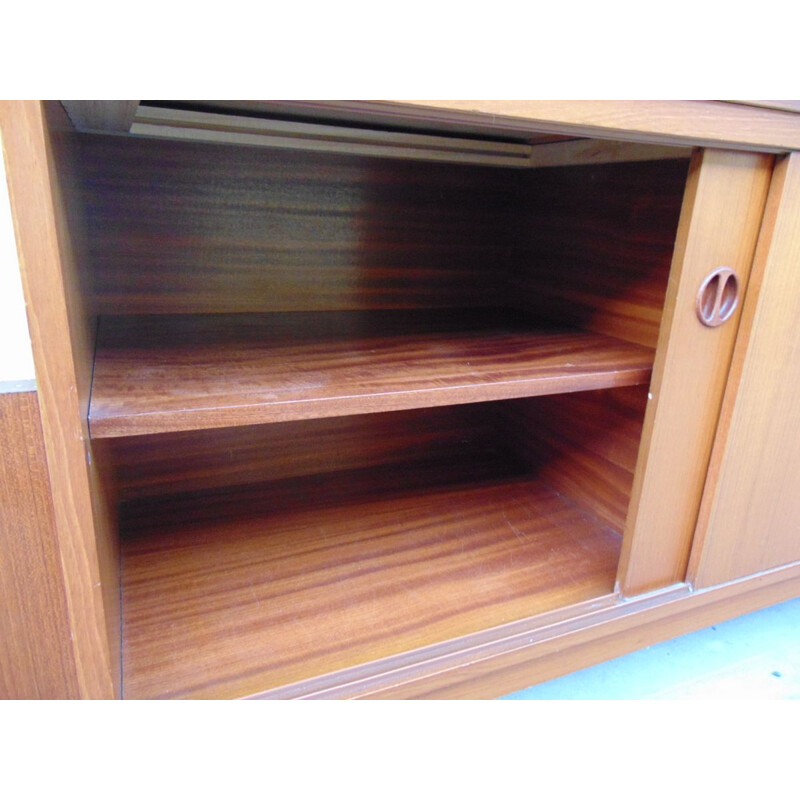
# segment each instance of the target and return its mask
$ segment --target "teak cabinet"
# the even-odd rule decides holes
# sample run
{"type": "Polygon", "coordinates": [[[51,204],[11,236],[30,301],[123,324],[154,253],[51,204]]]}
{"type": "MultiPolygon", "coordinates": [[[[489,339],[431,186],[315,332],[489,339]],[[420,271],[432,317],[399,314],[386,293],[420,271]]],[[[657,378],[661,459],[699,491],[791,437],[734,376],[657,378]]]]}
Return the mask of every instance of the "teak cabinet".
{"type": "Polygon", "coordinates": [[[497,695],[800,593],[800,387],[797,356],[800,303],[800,116],[790,109],[720,103],[405,102],[401,103],[4,102],[0,119],[37,371],[38,392],[4,398],[2,426],[12,445],[1,485],[5,502],[3,691],[6,696],[128,697],[485,697],[497,695]],[[728,318],[708,327],[699,316],[728,318]]]}

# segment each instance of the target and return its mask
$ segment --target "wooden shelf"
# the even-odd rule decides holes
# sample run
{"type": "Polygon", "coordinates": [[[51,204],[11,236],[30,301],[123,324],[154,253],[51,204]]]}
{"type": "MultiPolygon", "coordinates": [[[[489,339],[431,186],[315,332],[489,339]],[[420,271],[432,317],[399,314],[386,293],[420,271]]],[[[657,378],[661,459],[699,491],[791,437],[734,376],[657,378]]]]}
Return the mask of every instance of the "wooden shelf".
{"type": "Polygon", "coordinates": [[[612,594],[622,538],[530,475],[510,475],[508,459],[490,463],[478,460],[472,465],[426,465],[290,480],[259,487],[137,503],[122,514],[125,533],[122,543],[123,691],[127,698],[182,697],[240,697],[604,596],[612,594]],[[429,488],[437,471],[438,488],[429,488]]]}
{"type": "Polygon", "coordinates": [[[100,318],[90,411],[90,431],[97,438],[221,427],[447,405],[640,384],[650,379],[653,350],[598,334],[567,330],[533,329],[530,322],[513,312],[472,310],[396,311],[251,314],[123,316],[100,318]]]}

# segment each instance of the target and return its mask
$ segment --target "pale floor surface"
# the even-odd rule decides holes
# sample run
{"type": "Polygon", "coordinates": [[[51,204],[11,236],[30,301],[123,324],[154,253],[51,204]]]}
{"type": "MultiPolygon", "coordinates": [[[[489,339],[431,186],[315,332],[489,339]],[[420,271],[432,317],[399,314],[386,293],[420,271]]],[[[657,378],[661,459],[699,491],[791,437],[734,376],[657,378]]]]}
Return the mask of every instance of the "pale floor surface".
{"type": "Polygon", "coordinates": [[[800,598],[703,629],[509,695],[502,699],[708,699],[721,700],[800,699],[800,598]]]}

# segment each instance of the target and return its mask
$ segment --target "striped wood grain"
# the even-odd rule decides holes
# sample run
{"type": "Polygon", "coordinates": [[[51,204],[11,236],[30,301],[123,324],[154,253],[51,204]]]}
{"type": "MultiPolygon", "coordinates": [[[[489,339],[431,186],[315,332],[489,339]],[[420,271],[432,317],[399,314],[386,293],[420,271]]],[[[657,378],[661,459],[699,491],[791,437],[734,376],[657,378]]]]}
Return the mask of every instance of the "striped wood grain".
{"type": "Polygon", "coordinates": [[[380,468],[410,462],[474,461],[487,457],[495,462],[500,452],[514,458],[507,431],[501,426],[500,404],[478,403],[435,408],[217,429],[103,439],[109,467],[115,473],[122,501],[277,481],[342,471],[380,468]]]}
{"type": "Polygon", "coordinates": [[[625,527],[647,400],[647,386],[636,386],[510,401],[500,407],[509,422],[506,438],[516,456],[528,465],[530,471],[562,495],[617,532],[622,533],[625,527]]]}
{"type": "Polygon", "coordinates": [[[642,383],[649,379],[652,350],[596,334],[532,329],[526,319],[506,312],[462,312],[409,312],[260,315],[229,315],[103,318],[100,325],[90,413],[91,432],[94,438],[229,426],[520,397],[642,383]]]}
{"type": "Polygon", "coordinates": [[[510,266],[509,301],[536,317],[589,330],[655,348],[657,342],[674,243],[688,169],[686,160],[557,168],[534,171],[517,220],[517,255],[510,266]]]}
{"type": "MultiPolygon", "coordinates": [[[[264,489],[250,493],[257,503],[249,506],[245,496],[230,496],[227,510],[210,506],[227,501],[219,496],[206,501],[209,519],[202,520],[203,499],[197,498],[192,518],[148,516],[146,506],[136,518],[137,528],[122,542],[124,689],[125,697],[232,697],[245,695],[402,652],[610,593],[613,586],[620,539],[534,479],[514,477],[398,493],[387,489],[376,496],[353,496],[354,475],[343,475],[344,498],[336,503],[335,493],[320,501],[310,485],[295,479],[276,501],[264,489]]],[[[392,481],[402,486],[405,480],[396,472],[392,481]]]]}
{"type": "Polygon", "coordinates": [[[202,313],[347,310],[366,308],[451,307],[499,304],[517,194],[515,170],[409,162],[322,153],[307,153],[87,134],[79,137],[89,244],[85,272],[98,313],[202,313]]]}
{"type": "Polygon", "coordinates": [[[692,592],[685,586],[670,587],[659,592],[621,601],[612,595],[566,609],[560,614],[544,614],[419,650],[262,693],[262,698],[464,699],[493,698],[603,661],[797,596],[800,589],[800,566],[793,564],[721,586],[692,592]]]}
{"type": "Polygon", "coordinates": [[[69,699],[79,697],[80,693],[73,653],[65,590],[61,573],[50,483],[36,392],[0,393],[0,439],[3,451],[0,460],[0,699],[69,699]]]}
{"type": "Polygon", "coordinates": [[[686,172],[683,160],[522,171],[412,163],[314,153],[273,153],[243,148],[86,135],[80,138],[90,244],[84,271],[98,313],[214,313],[526,305],[538,315],[594,325],[596,331],[654,347],[686,172]]]}
{"type": "Polygon", "coordinates": [[[11,202],[30,329],[61,566],[69,615],[72,647],[81,698],[113,698],[119,683],[119,657],[118,560],[113,513],[102,485],[103,478],[93,467],[86,419],[91,379],[94,329],[76,266],[83,262],[81,210],[73,169],[74,140],[71,126],[58,102],[2,101],[0,115],[11,202]]]}

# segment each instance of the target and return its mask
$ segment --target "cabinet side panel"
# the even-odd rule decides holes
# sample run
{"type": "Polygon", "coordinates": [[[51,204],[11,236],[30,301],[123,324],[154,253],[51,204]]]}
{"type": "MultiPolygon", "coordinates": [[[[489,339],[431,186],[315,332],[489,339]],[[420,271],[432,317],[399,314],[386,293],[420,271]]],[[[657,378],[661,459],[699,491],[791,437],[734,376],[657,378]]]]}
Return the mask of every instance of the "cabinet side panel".
{"type": "Polygon", "coordinates": [[[103,610],[108,643],[111,674],[117,697],[121,693],[119,688],[120,664],[119,554],[116,489],[96,444],[91,441],[88,430],[88,419],[97,331],[97,316],[83,265],[87,262],[89,245],[85,204],[80,177],[78,139],[60,103],[46,101],[43,106],[51,188],[61,259],[62,278],[67,308],[74,367],[76,374],[82,444],[89,485],[89,495],[102,594],[103,610]]]}
{"type": "Polygon", "coordinates": [[[0,110],[11,200],[35,363],[42,424],[53,502],[53,509],[81,697],[106,698],[114,696],[118,675],[118,565],[113,540],[113,529],[102,516],[102,492],[93,491],[86,419],[90,386],[93,339],[91,316],[84,307],[77,282],[73,236],[68,210],[70,196],[62,191],[61,179],[67,176],[59,168],[70,126],[57,103],[0,102],[0,110]]]}
{"type": "Polygon", "coordinates": [[[800,345],[798,326],[800,310],[800,155],[794,154],[780,161],[775,173],[759,243],[716,440],[689,573],[697,587],[706,587],[800,560],[800,345]]]}
{"type": "Polygon", "coordinates": [[[701,284],[710,271],[724,265],[738,272],[741,293],[745,292],[771,175],[772,157],[729,151],[699,151],[693,160],[677,238],[655,363],[620,567],[620,587],[629,596],[684,580],[690,549],[739,320],[740,307],[724,326],[707,328],[697,318],[694,301],[701,284]]]}
{"type": "Polygon", "coordinates": [[[0,394],[0,439],[4,443],[0,462],[0,644],[0,699],[62,699],[79,697],[79,691],[72,651],[65,593],[60,567],[48,473],[36,392],[0,394]]]}
{"type": "Polygon", "coordinates": [[[686,159],[631,163],[534,169],[525,175],[526,190],[514,239],[517,248],[511,269],[509,302],[554,325],[571,325],[653,348],[656,346],[688,167],[686,159]]]}
{"type": "Polygon", "coordinates": [[[524,461],[532,472],[556,491],[620,534],[625,525],[647,398],[647,389],[643,385],[579,393],[511,401],[503,407],[509,425],[507,439],[515,445],[516,455],[524,461]]]}

